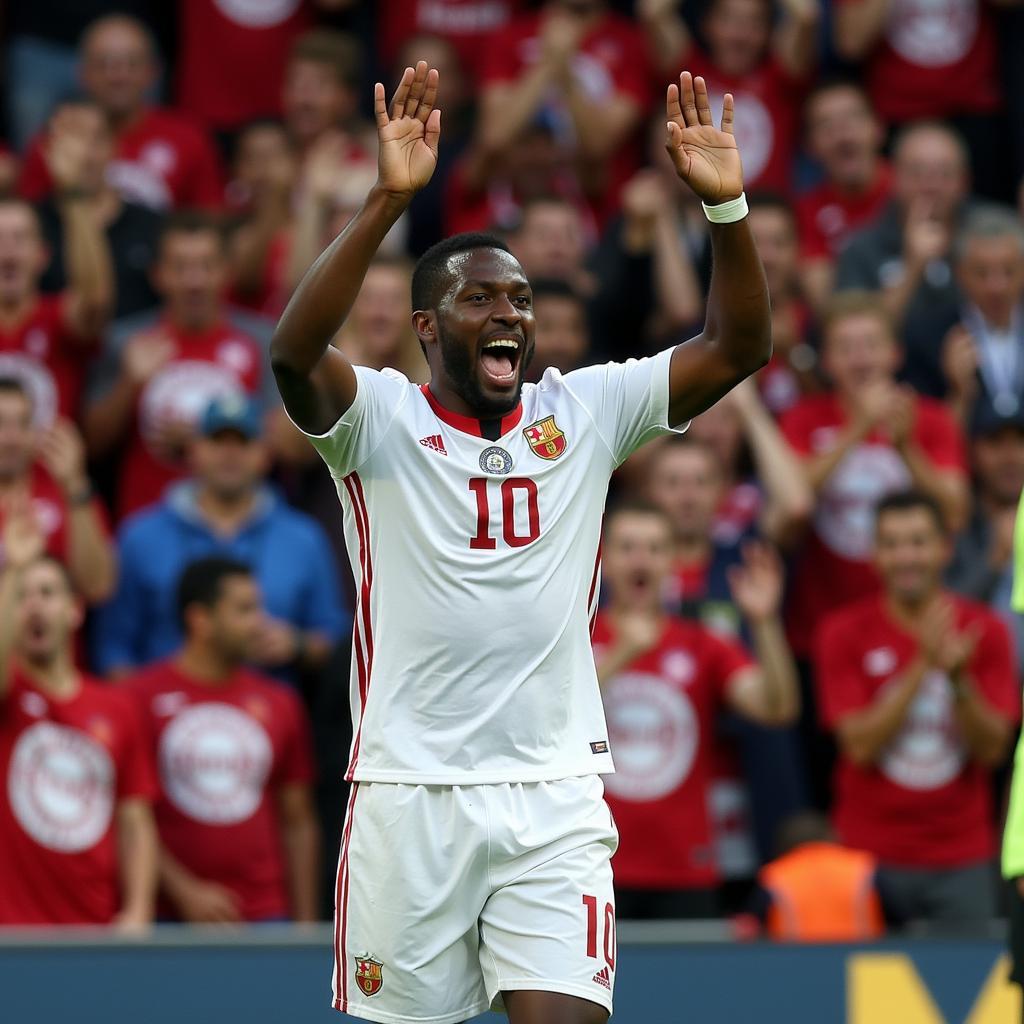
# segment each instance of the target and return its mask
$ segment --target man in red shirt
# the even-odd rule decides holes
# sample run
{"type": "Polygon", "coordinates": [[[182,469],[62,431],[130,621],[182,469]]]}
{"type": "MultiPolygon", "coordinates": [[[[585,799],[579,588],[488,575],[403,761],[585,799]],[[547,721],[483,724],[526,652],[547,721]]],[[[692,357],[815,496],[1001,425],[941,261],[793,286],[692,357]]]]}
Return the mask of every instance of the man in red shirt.
{"type": "Polygon", "coordinates": [[[787,622],[790,640],[798,657],[808,657],[817,624],[825,613],[855,599],[876,592],[880,583],[871,562],[873,514],[876,502],[887,494],[914,485],[939,503],[950,523],[962,524],[966,517],[968,495],[963,440],[957,425],[944,405],[897,384],[894,376],[902,355],[877,294],[860,292],[839,293],[827,309],[823,322],[822,367],[834,387],[831,391],[804,398],[784,415],[781,425],[784,435],[803,461],[805,472],[816,497],[811,530],[798,560],[789,595],[787,622]]]}
{"type": "Polygon", "coordinates": [[[555,134],[574,155],[581,184],[597,216],[603,219],[618,207],[619,192],[638,166],[641,146],[636,135],[650,95],[647,52],[641,32],[629,19],[608,10],[604,0],[548,0],[537,15],[517,18],[491,36],[484,61],[478,143],[498,167],[533,122],[543,117],[553,128],[555,134]]]}
{"type": "Polygon", "coordinates": [[[229,272],[224,238],[216,222],[203,215],[182,213],[169,218],[162,235],[153,279],[164,300],[163,314],[156,326],[128,340],[121,354],[120,372],[86,410],[84,427],[91,454],[98,457],[108,454],[130,434],[122,459],[116,511],[120,518],[158,499],[166,486],[186,473],[185,453],[198,418],[216,396],[258,392],[261,375],[261,353],[256,341],[227,324],[223,297],[229,272]]]}
{"type": "Polygon", "coordinates": [[[84,444],[72,422],[62,419],[44,431],[33,423],[32,402],[23,384],[16,378],[0,377],[0,524],[17,510],[28,509],[43,537],[45,552],[63,565],[77,594],[90,604],[101,603],[113,593],[117,570],[115,554],[101,505],[94,495],[86,472],[84,444]]]}
{"type": "Polygon", "coordinates": [[[766,546],[750,545],[728,576],[734,602],[749,622],[757,664],[737,644],[721,639],[707,627],[665,614],[662,596],[673,566],[673,529],[666,515],[654,506],[626,505],[611,513],[606,522],[602,546],[603,575],[612,592],[608,606],[598,614],[592,635],[617,772],[605,778],[607,797],[619,829],[620,845],[615,860],[618,913],[624,917],[708,917],[718,912],[715,888],[720,874],[713,850],[709,799],[715,716],[723,705],[762,725],[785,725],[795,720],[799,703],[797,677],[778,613],[782,590],[782,567],[766,546]]]}
{"type": "Polygon", "coordinates": [[[773,30],[773,6],[770,0],[711,0],[702,26],[708,46],[707,53],[698,47],[677,8],[680,0],[647,0],[640,10],[659,67],[664,71],[685,67],[706,80],[713,110],[721,110],[725,92],[734,95],[736,136],[744,156],[744,173],[748,192],[767,189],[787,194],[791,189],[791,164],[798,144],[798,108],[793,98],[807,86],[810,73],[817,60],[819,6],[816,0],[786,0],[781,5],[785,14],[773,30]]]}
{"type": "MultiPolygon", "coordinates": [[[[82,39],[80,75],[85,92],[105,110],[115,133],[115,158],[109,169],[110,181],[126,200],[160,210],[178,206],[220,207],[223,187],[217,152],[203,131],[187,117],[172,110],[151,105],[149,97],[161,71],[153,40],[144,25],[131,17],[114,14],[93,22],[82,39]]],[[[23,196],[36,202],[46,197],[55,185],[44,158],[46,134],[29,144],[18,189],[23,196]]]]}
{"type": "Polygon", "coordinates": [[[951,550],[941,511],[933,498],[909,491],[882,500],[877,509],[874,558],[883,583],[882,593],[846,606],[823,621],[816,637],[817,682],[823,721],[835,734],[839,747],[834,818],[841,842],[877,856],[889,894],[898,898],[904,918],[933,920],[959,925],[987,922],[995,913],[992,862],[995,840],[991,771],[1006,758],[1021,709],[1008,630],[989,609],[943,590],[942,577],[951,550]]]}
{"type": "Polygon", "coordinates": [[[157,843],[151,807],[156,783],[136,706],[128,695],[82,676],[74,664],[74,635],[84,615],[62,565],[44,553],[46,539],[28,510],[24,509],[6,519],[2,536],[5,562],[0,578],[0,874],[0,925],[115,924],[126,930],[139,930],[151,922],[156,885],[157,843]]]}
{"type": "Polygon", "coordinates": [[[162,789],[155,813],[161,841],[160,876],[164,895],[181,919],[199,922],[230,922],[282,919],[315,920],[320,836],[311,798],[311,740],[304,711],[293,690],[244,668],[259,640],[263,617],[260,593],[247,565],[213,556],[193,563],[184,570],[178,587],[178,611],[186,641],[174,658],[154,665],[127,683],[141,701],[157,759],[162,789]]]}
{"type": "Polygon", "coordinates": [[[807,151],[821,166],[825,178],[820,184],[797,199],[796,208],[800,234],[803,286],[815,308],[822,308],[832,291],[834,280],[834,262],[840,249],[854,232],[867,225],[881,214],[888,202],[892,186],[892,173],[881,155],[884,130],[865,91],[852,81],[836,80],[819,85],[812,91],[804,106],[807,151]]]}

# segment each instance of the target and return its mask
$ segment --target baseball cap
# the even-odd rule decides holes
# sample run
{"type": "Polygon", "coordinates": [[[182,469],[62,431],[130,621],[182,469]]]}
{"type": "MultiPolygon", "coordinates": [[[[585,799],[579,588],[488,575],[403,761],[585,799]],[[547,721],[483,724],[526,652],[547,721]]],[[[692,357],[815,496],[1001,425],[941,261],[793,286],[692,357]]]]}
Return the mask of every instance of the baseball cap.
{"type": "Polygon", "coordinates": [[[199,422],[199,434],[208,437],[225,430],[235,431],[250,440],[259,437],[262,431],[260,409],[255,401],[243,394],[221,395],[212,400],[205,410],[199,422]]]}

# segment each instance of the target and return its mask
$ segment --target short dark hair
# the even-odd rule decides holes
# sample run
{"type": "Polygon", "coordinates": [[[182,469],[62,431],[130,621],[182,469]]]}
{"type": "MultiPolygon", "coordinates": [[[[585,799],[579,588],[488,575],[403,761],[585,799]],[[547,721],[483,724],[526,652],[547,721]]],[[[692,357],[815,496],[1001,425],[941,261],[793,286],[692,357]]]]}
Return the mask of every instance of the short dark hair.
{"type": "Polygon", "coordinates": [[[669,515],[657,504],[641,498],[628,498],[617,502],[608,509],[605,515],[603,525],[603,532],[607,533],[616,519],[627,515],[648,516],[657,518],[663,522],[670,534],[674,535],[675,527],[669,515]]]}
{"type": "Polygon", "coordinates": [[[852,91],[858,94],[875,117],[878,116],[870,96],[861,82],[848,75],[836,74],[821,79],[807,92],[803,105],[805,116],[811,104],[819,97],[830,92],[844,90],[852,91]]]}
{"type": "Polygon", "coordinates": [[[168,238],[177,234],[213,233],[223,249],[226,241],[224,227],[220,219],[204,210],[185,208],[173,212],[166,217],[160,229],[158,241],[158,251],[162,252],[168,238]]]}
{"type": "Polygon", "coordinates": [[[296,38],[289,54],[289,63],[303,61],[328,67],[334,75],[338,83],[346,88],[353,89],[357,88],[361,80],[363,64],[362,47],[357,36],[331,28],[314,28],[296,38]]]}
{"type": "Polygon", "coordinates": [[[200,604],[208,609],[213,607],[221,597],[224,580],[233,577],[253,577],[252,568],[247,564],[239,560],[221,556],[211,556],[188,563],[179,578],[176,595],[176,608],[179,627],[185,632],[187,609],[194,604],[200,604]]]}
{"type": "Polygon", "coordinates": [[[948,532],[944,513],[941,507],[935,499],[922,491],[914,490],[905,490],[892,493],[883,497],[876,505],[875,512],[876,529],[886,514],[918,510],[923,510],[928,513],[941,533],[945,536],[948,532]]]}
{"type": "Polygon", "coordinates": [[[764,190],[752,193],[748,198],[748,208],[753,209],[763,209],[774,210],[781,213],[790,221],[795,224],[796,216],[791,202],[779,193],[764,190]]]}
{"type": "Polygon", "coordinates": [[[497,249],[511,255],[511,248],[496,235],[482,232],[469,232],[454,235],[431,246],[418,260],[413,271],[411,286],[413,311],[435,309],[449,283],[449,276],[446,264],[449,257],[464,252],[481,248],[497,249]]]}

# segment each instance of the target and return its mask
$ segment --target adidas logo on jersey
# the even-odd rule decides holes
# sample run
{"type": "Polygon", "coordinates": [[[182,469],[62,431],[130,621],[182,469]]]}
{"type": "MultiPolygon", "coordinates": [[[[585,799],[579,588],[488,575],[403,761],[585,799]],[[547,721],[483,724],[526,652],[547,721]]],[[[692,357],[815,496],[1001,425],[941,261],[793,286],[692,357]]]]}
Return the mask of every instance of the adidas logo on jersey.
{"type": "Polygon", "coordinates": [[[610,990],[611,988],[609,970],[607,966],[604,966],[599,972],[594,975],[592,980],[596,983],[610,990]]]}
{"type": "Polygon", "coordinates": [[[441,454],[447,456],[447,452],[441,434],[435,434],[420,439],[419,443],[423,446],[441,454]]]}

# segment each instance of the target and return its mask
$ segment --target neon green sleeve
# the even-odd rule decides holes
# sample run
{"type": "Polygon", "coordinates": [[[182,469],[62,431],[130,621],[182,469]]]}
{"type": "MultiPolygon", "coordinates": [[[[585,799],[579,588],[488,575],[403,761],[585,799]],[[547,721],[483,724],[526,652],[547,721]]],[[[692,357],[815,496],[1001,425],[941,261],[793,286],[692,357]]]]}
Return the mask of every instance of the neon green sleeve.
{"type": "Polygon", "coordinates": [[[1015,522],[1014,541],[1014,577],[1011,604],[1014,611],[1018,613],[1024,613],[1024,493],[1022,493],[1015,522]]]}
{"type": "MultiPolygon", "coordinates": [[[[1013,776],[1002,846],[1002,875],[1008,879],[1024,875],[1024,734],[1021,735],[1015,752],[1013,776]]],[[[1022,493],[1015,524],[1014,545],[1014,578],[1011,602],[1013,610],[1018,613],[1024,613],[1024,493],[1022,493]]]]}

